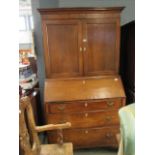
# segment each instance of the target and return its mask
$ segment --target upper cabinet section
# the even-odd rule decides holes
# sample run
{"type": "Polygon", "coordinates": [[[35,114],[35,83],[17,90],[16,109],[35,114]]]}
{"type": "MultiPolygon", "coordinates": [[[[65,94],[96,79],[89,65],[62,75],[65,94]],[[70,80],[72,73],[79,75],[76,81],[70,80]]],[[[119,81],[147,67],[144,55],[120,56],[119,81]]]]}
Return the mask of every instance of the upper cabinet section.
{"type": "Polygon", "coordinates": [[[123,7],[119,7],[115,8],[70,8],[48,9],[39,9],[42,19],[43,40],[44,44],[44,54],[46,70],[46,78],[56,78],[84,76],[88,76],[107,75],[111,75],[118,74],[119,66],[120,30],[120,13],[123,7]]]}
{"type": "Polygon", "coordinates": [[[67,77],[78,76],[82,75],[81,57],[79,52],[80,42],[81,26],[79,21],[77,20],[51,20],[47,21],[43,21],[43,32],[45,56],[46,72],[47,77],[50,78],[67,77]]]}

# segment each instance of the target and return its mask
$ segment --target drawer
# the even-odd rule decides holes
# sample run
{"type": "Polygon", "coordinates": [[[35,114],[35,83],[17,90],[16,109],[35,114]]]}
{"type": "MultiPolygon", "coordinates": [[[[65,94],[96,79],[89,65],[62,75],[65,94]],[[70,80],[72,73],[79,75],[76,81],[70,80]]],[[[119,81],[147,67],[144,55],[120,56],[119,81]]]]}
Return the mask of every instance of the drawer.
{"type": "Polygon", "coordinates": [[[109,99],[103,100],[97,101],[99,100],[91,101],[92,100],[88,101],[78,101],[80,102],[76,101],[78,102],[75,101],[71,102],[49,103],[46,104],[48,112],[49,113],[63,113],[61,112],[68,113],[84,111],[90,111],[94,110],[92,111],[99,110],[105,110],[120,109],[118,108],[122,107],[122,100],[121,98],[117,98],[115,99],[109,99]]]}
{"type": "MultiPolygon", "coordinates": [[[[110,147],[118,147],[117,141],[116,138],[116,134],[119,133],[119,128],[117,127],[108,127],[106,128],[94,128],[76,129],[69,129],[63,130],[64,143],[65,142],[72,142],[75,149],[76,148],[80,148],[95,147],[103,146],[110,147]]],[[[50,143],[57,142],[58,137],[57,136],[57,132],[56,131],[48,133],[48,139],[50,143]]]]}
{"type": "Polygon", "coordinates": [[[99,127],[111,125],[118,125],[119,123],[118,111],[116,110],[112,110],[114,111],[100,111],[86,112],[66,114],[67,113],[57,114],[49,114],[47,115],[47,119],[48,123],[54,123],[54,124],[67,122],[71,122],[72,126],[72,128],[78,128],[95,127],[99,127]]]}

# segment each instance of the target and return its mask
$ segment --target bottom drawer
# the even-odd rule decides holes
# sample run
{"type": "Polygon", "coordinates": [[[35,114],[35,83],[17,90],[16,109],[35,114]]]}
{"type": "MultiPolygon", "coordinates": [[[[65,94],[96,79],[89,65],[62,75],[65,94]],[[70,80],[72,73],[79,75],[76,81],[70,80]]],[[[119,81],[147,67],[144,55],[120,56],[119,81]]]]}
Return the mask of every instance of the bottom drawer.
{"type": "MultiPolygon", "coordinates": [[[[105,127],[103,128],[94,128],[76,129],[69,129],[63,130],[64,143],[65,142],[72,142],[74,148],[81,148],[98,147],[102,146],[109,147],[118,147],[117,141],[116,138],[116,134],[119,133],[119,127],[105,127]]],[[[56,132],[50,132],[48,135],[48,139],[50,143],[55,143],[57,140],[58,139],[57,134],[56,132]]]]}

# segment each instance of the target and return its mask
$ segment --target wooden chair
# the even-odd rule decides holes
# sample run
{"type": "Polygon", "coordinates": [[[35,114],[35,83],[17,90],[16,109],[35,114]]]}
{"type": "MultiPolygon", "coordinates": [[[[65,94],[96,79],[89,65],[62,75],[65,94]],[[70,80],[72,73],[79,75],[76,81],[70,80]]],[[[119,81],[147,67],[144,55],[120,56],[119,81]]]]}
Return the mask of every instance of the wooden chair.
{"type": "Polygon", "coordinates": [[[20,127],[19,131],[20,141],[20,146],[24,153],[24,155],[73,155],[73,148],[72,143],[63,143],[63,139],[62,130],[63,129],[71,127],[71,123],[68,122],[63,124],[55,124],[57,125],[52,124],[41,126],[36,126],[34,119],[33,112],[31,105],[31,103],[29,97],[23,97],[20,101],[19,122],[20,127]],[[58,130],[59,132],[59,143],[57,144],[49,144],[41,145],[39,140],[38,133],[41,132],[45,131],[49,131],[51,130],[58,130]]]}

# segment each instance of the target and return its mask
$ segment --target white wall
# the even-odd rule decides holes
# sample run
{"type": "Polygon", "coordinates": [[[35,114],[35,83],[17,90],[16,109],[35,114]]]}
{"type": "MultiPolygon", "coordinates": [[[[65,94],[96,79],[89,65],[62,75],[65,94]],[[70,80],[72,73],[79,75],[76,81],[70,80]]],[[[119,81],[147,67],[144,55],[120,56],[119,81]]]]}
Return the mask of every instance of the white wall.
{"type": "MultiPolygon", "coordinates": [[[[41,9],[42,8],[45,8],[58,7],[59,3],[59,1],[57,0],[39,0],[40,4],[41,9]]],[[[33,1],[34,0],[32,0],[32,1],[33,1]]]]}
{"type": "Polygon", "coordinates": [[[59,7],[105,7],[120,6],[124,6],[126,7],[122,13],[121,20],[121,25],[123,25],[135,19],[135,0],[59,0],[59,7]]]}

